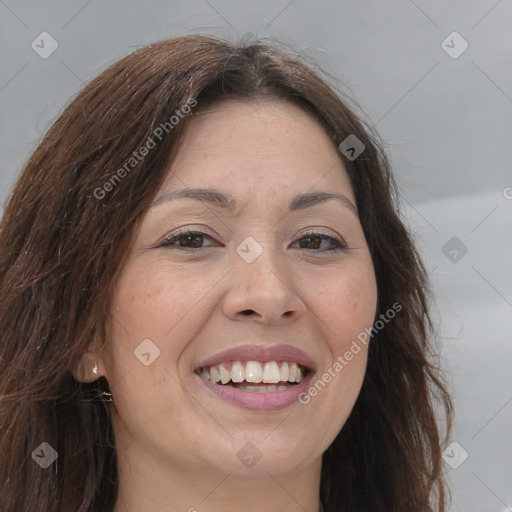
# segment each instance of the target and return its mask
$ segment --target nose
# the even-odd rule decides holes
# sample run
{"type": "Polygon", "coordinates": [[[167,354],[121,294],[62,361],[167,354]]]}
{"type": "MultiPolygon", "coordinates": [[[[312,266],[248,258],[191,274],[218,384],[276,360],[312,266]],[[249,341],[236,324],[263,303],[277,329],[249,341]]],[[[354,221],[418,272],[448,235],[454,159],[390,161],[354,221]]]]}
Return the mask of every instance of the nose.
{"type": "Polygon", "coordinates": [[[263,324],[280,325],[293,322],[305,311],[305,305],[296,288],[297,283],[292,270],[286,261],[286,257],[268,249],[264,249],[262,254],[254,261],[248,263],[235,253],[233,257],[233,272],[231,272],[232,285],[224,299],[223,306],[224,313],[230,320],[256,321],[263,324]]]}

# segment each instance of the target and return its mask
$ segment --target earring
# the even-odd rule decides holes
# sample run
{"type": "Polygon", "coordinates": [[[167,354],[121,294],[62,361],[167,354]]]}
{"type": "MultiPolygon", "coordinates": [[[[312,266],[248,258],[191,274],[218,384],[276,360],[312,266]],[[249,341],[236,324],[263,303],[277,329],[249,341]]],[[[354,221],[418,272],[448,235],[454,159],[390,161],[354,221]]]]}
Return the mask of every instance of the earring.
{"type": "Polygon", "coordinates": [[[98,368],[97,363],[95,360],[94,365],[92,371],[97,377],[98,375],[98,368]]]}
{"type": "Polygon", "coordinates": [[[113,402],[113,396],[111,393],[103,391],[100,391],[98,395],[99,400],[103,402],[113,402]]]}

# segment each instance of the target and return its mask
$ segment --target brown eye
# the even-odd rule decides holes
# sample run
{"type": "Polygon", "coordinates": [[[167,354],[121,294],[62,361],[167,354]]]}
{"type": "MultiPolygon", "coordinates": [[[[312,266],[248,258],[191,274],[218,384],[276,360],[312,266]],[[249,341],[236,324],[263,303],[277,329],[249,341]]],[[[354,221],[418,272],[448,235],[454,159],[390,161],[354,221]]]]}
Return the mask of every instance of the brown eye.
{"type": "Polygon", "coordinates": [[[192,233],[188,234],[179,235],[178,240],[180,246],[185,247],[194,248],[198,248],[202,246],[203,240],[203,235],[199,234],[192,233]]]}
{"type": "Polygon", "coordinates": [[[327,253],[336,251],[346,249],[347,245],[343,242],[332,237],[321,233],[311,233],[299,239],[296,243],[300,249],[304,249],[327,253]]]}
{"type": "Polygon", "coordinates": [[[305,237],[300,240],[300,247],[306,249],[319,249],[321,245],[321,241],[320,237],[313,237],[307,236],[309,237],[305,237]]]}
{"type": "Polygon", "coordinates": [[[183,248],[184,250],[191,249],[198,249],[212,246],[213,244],[204,245],[207,240],[213,241],[212,237],[204,233],[198,232],[184,232],[175,235],[163,241],[158,247],[178,248],[177,249],[183,248]]]}

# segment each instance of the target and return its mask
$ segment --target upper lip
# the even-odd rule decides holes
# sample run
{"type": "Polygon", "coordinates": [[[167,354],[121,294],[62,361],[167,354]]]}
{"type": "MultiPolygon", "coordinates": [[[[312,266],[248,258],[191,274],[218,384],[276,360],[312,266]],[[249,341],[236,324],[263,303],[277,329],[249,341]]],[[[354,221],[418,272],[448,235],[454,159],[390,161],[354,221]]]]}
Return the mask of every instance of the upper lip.
{"type": "Polygon", "coordinates": [[[278,344],[270,346],[259,344],[247,344],[231,348],[216,354],[202,361],[196,366],[195,370],[202,368],[216,365],[224,362],[241,360],[246,361],[259,361],[263,362],[270,361],[282,361],[295,362],[311,370],[315,370],[315,364],[312,358],[302,350],[294,346],[286,344],[278,344]]]}

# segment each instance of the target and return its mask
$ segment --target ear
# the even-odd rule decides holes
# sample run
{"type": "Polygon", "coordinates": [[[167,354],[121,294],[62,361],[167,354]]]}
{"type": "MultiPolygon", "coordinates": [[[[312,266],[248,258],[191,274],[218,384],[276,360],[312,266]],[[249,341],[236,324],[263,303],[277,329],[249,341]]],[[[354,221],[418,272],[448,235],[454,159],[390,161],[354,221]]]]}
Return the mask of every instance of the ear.
{"type": "Polygon", "coordinates": [[[72,370],[72,374],[77,381],[85,383],[89,383],[93,382],[102,376],[106,376],[106,369],[103,360],[98,352],[86,350],[83,354],[78,362],[77,367],[72,370]]]}

